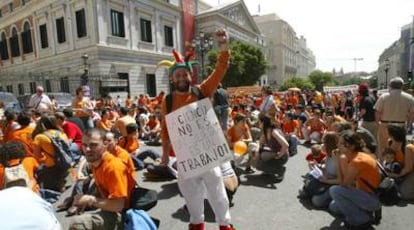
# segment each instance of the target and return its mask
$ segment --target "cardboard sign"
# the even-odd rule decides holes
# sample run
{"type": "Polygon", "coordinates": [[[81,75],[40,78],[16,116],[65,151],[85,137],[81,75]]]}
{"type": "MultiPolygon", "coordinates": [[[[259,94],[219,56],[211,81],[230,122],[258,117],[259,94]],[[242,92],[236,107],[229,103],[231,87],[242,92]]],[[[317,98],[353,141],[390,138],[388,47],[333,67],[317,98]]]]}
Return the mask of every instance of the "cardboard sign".
{"type": "Polygon", "coordinates": [[[233,155],[227,143],[211,103],[210,99],[206,98],[205,99],[192,103],[172,112],[165,117],[170,140],[173,148],[177,156],[177,164],[178,174],[181,178],[185,179],[197,176],[223,163],[232,159],[233,155]]]}

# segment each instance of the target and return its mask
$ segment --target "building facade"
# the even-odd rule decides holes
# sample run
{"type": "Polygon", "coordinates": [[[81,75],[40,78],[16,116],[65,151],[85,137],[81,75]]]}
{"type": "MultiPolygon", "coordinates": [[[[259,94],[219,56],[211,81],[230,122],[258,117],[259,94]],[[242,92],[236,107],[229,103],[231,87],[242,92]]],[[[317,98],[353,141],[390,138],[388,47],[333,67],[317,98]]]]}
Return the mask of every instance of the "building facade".
{"type": "Polygon", "coordinates": [[[0,1],[5,4],[0,6],[1,11],[0,26],[0,82],[3,89],[19,95],[33,93],[36,85],[43,85],[47,92],[57,91],[72,92],[81,84],[81,76],[87,74],[88,84],[95,90],[94,95],[104,95],[113,92],[129,92],[133,97],[141,93],[147,93],[154,97],[161,90],[168,90],[169,84],[166,70],[156,67],[159,60],[171,59],[172,49],[182,50],[182,45],[181,7],[178,0],[173,1],[159,0],[25,0],[0,1]]]}
{"type": "Polygon", "coordinates": [[[315,58],[311,50],[306,46],[306,40],[303,36],[298,38],[295,31],[288,23],[277,16],[275,13],[259,16],[255,16],[254,19],[256,23],[264,35],[265,39],[265,45],[266,55],[270,66],[268,72],[269,84],[277,86],[282,84],[291,77],[302,76],[308,76],[310,72],[314,70],[315,66],[315,58]]]}
{"type": "MultiPolygon", "coordinates": [[[[214,31],[218,28],[225,28],[228,32],[230,41],[236,40],[245,42],[255,46],[262,50],[263,54],[265,52],[264,47],[264,38],[254,20],[250,14],[243,0],[236,0],[221,4],[214,7],[208,5],[201,1],[198,1],[197,7],[197,11],[195,19],[196,21],[195,36],[199,35],[202,31],[206,38],[214,36],[214,31]]],[[[267,83],[267,76],[265,75],[261,77],[259,84],[267,83]]],[[[197,60],[201,60],[200,53],[199,51],[197,60]]]]}

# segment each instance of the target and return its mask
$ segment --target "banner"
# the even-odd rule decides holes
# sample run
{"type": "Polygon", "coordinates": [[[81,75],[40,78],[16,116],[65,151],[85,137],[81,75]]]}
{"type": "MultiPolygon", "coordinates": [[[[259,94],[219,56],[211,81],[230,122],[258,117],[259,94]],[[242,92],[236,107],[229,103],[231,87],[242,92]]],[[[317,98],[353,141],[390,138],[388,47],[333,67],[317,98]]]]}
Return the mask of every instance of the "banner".
{"type": "MultiPolygon", "coordinates": [[[[182,14],[182,24],[184,43],[184,51],[183,55],[185,56],[187,52],[191,52],[193,49],[192,45],[192,41],[194,37],[195,24],[196,2],[197,1],[191,0],[181,0],[182,14]]],[[[192,83],[194,84],[198,83],[198,70],[196,70],[196,68],[200,68],[196,65],[192,67],[194,68],[192,78],[192,83]]]]}
{"type": "Polygon", "coordinates": [[[326,93],[337,93],[349,91],[354,92],[358,91],[358,85],[349,85],[345,86],[327,86],[323,87],[323,91],[326,93]]]}
{"type": "Polygon", "coordinates": [[[192,103],[177,110],[169,114],[165,117],[170,140],[173,148],[177,156],[177,170],[181,178],[185,179],[197,176],[223,163],[233,159],[233,154],[228,145],[213,108],[210,100],[206,97],[205,99],[192,103]]]}

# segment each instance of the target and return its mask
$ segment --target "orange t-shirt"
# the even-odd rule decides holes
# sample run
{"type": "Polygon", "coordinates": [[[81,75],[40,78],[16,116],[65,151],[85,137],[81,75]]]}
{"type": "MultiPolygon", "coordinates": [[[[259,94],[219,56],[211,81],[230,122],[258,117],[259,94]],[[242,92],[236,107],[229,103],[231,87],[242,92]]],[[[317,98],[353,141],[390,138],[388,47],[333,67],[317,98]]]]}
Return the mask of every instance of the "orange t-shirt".
{"type": "MultiPolygon", "coordinates": [[[[35,173],[37,170],[39,166],[39,164],[35,158],[31,157],[25,157],[22,162],[23,166],[27,173],[30,180],[31,180],[32,184],[32,188],[31,189],[36,193],[40,192],[39,191],[39,186],[35,178],[35,173]]],[[[0,164],[0,190],[4,188],[4,166],[0,164]]],[[[9,161],[10,166],[17,164],[19,160],[18,159],[14,159],[9,161]]]]}
{"type": "Polygon", "coordinates": [[[72,105],[73,108],[76,109],[82,109],[82,111],[75,111],[75,116],[78,117],[89,117],[91,116],[91,112],[83,111],[83,109],[88,108],[90,107],[89,103],[90,103],[89,99],[85,98],[84,97],[81,101],[80,99],[76,97],[73,102],[72,105]]]}
{"type": "Polygon", "coordinates": [[[34,129],[35,128],[29,125],[13,132],[10,139],[12,141],[19,141],[23,143],[24,145],[28,156],[33,156],[32,136],[34,129]]]}
{"type": "Polygon", "coordinates": [[[150,120],[146,123],[146,127],[147,125],[151,131],[152,130],[159,124],[159,121],[156,119],[149,119],[150,120]]]}
{"type": "Polygon", "coordinates": [[[403,152],[402,151],[398,151],[395,156],[395,161],[402,165],[403,167],[405,160],[405,156],[403,152]]]}
{"type": "Polygon", "coordinates": [[[135,153],[137,149],[139,149],[140,146],[139,145],[138,139],[136,137],[132,137],[128,136],[126,137],[121,137],[118,145],[124,149],[129,153],[135,153]]]}
{"type": "Polygon", "coordinates": [[[347,167],[353,167],[357,168],[359,172],[356,176],[356,187],[361,190],[372,194],[372,190],[362,181],[362,178],[367,182],[373,187],[377,188],[380,182],[380,175],[377,167],[376,160],[370,155],[362,152],[358,152],[356,156],[351,159],[348,165],[350,165],[347,167]]]}
{"type": "MultiPolygon", "coordinates": [[[[222,80],[227,70],[230,56],[230,51],[221,51],[218,56],[216,65],[216,69],[212,73],[206,80],[201,83],[200,88],[201,93],[206,97],[212,96],[221,80],[222,80]]],[[[198,100],[197,96],[190,92],[183,94],[178,94],[174,92],[172,94],[172,101],[173,101],[172,105],[171,112],[182,107],[198,100]]],[[[161,137],[163,141],[169,140],[169,136],[166,124],[165,119],[162,119],[161,124],[161,137]]],[[[167,113],[166,99],[164,99],[162,103],[162,114],[164,118],[167,113]]]]}
{"type": "Polygon", "coordinates": [[[125,103],[125,107],[130,108],[132,105],[132,99],[126,99],[125,103]]]}
{"type": "Polygon", "coordinates": [[[122,160],[125,165],[127,166],[128,170],[133,178],[135,178],[135,167],[132,159],[129,153],[124,149],[117,145],[115,148],[116,149],[112,152],[110,153],[122,160]]]}
{"type": "Polygon", "coordinates": [[[105,131],[110,131],[112,127],[112,122],[109,120],[99,120],[97,123],[97,128],[105,131]]]}
{"type": "Polygon", "coordinates": [[[96,185],[101,197],[105,199],[116,199],[125,198],[125,203],[124,208],[129,208],[129,203],[130,197],[132,190],[135,186],[135,180],[128,171],[127,167],[122,161],[122,160],[107,152],[105,152],[102,158],[102,162],[96,167],[92,167],[92,171],[95,178],[96,185]]]}
{"type": "Polygon", "coordinates": [[[247,124],[245,124],[242,128],[242,133],[237,133],[236,130],[235,126],[230,127],[227,132],[227,134],[230,138],[231,143],[234,143],[243,139],[247,139],[249,138],[248,133],[249,128],[247,124]]]}
{"type": "MultiPolygon", "coordinates": [[[[55,152],[54,147],[51,142],[51,139],[44,134],[42,133],[37,135],[36,136],[32,143],[34,148],[35,147],[39,147],[41,150],[41,156],[35,156],[40,163],[44,163],[46,167],[53,167],[55,164],[54,155],[55,157],[55,152]]],[[[57,130],[47,130],[48,134],[52,137],[56,135],[57,130]]],[[[60,136],[63,140],[68,141],[68,139],[65,133],[63,132],[59,132],[60,136]]]]}
{"type": "Polygon", "coordinates": [[[293,120],[290,122],[284,122],[283,125],[282,130],[286,133],[293,133],[296,128],[298,132],[299,124],[300,123],[296,120],[293,120]]]}

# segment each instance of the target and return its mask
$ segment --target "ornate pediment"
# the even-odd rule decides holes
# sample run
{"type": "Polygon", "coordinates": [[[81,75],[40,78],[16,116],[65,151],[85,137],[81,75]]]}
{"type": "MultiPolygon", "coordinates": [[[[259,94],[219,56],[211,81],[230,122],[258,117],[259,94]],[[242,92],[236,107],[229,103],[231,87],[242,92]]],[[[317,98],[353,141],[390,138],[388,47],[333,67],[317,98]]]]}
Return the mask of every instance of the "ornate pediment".
{"type": "Polygon", "coordinates": [[[226,10],[227,11],[222,12],[222,14],[231,20],[242,26],[244,26],[248,25],[248,19],[245,17],[247,16],[242,7],[239,5],[226,10]]]}

